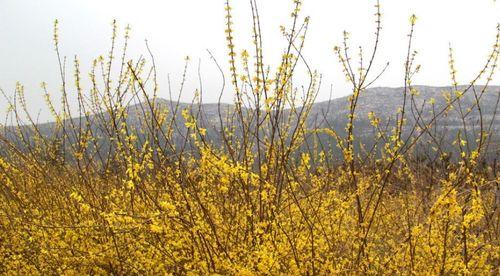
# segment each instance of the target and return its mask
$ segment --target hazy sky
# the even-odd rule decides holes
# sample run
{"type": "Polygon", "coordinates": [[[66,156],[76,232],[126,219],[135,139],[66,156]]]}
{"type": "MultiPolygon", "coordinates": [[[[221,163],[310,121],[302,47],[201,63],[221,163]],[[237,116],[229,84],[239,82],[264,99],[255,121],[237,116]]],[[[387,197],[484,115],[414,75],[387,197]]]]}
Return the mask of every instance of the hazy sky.
{"type": "MultiPolygon", "coordinates": [[[[37,112],[44,105],[38,83],[46,81],[53,92],[59,90],[58,68],[52,41],[53,20],[57,18],[60,22],[61,52],[71,60],[76,53],[82,64],[82,71],[86,72],[93,58],[109,51],[110,23],[116,17],[122,30],[129,23],[132,31],[130,58],[137,58],[141,53],[146,54],[144,39],[148,39],[159,69],[161,96],[166,97],[166,78],[169,73],[174,83],[180,80],[185,56],[190,55],[192,62],[189,73],[188,86],[182,99],[189,101],[197,84],[196,66],[200,58],[205,92],[204,102],[215,102],[220,85],[220,78],[206,51],[211,50],[223,66],[227,69],[224,8],[225,0],[0,0],[0,87],[11,95],[17,80],[25,85],[29,109],[37,112]]],[[[494,42],[497,24],[500,20],[500,3],[490,0],[381,0],[383,17],[380,50],[376,62],[376,69],[382,68],[388,60],[391,64],[388,70],[374,86],[401,86],[403,82],[403,66],[409,28],[409,16],[414,12],[418,18],[415,35],[415,47],[419,52],[417,60],[422,66],[422,72],[415,77],[415,83],[430,85],[449,85],[448,46],[450,42],[455,50],[459,83],[468,82],[482,66],[494,42]]],[[[352,33],[352,48],[362,45],[368,50],[372,44],[374,28],[374,0],[304,0],[303,14],[311,17],[305,55],[311,66],[323,74],[323,84],[318,100],[328,99],[330,83],[334,85],[334,97],[344,96],[349,92],[337,61],[332,52],[333,46],[341,42],[343,29],[352,33]]],[[[263,27],[265,54],[270,64],[276,64],[283,44],[279,29],[279,25],[289,25],[292,0],[260,0],[259,5],[263,27]]],[[[243,48],[251,48],[249,0],[232,0],[238,53],[243,48]]],[[[6,105],[2,99],[0,103],[0,115],[5,114],[6,105]]],[[[41,112],[41,120],[47,120],[46,111],[41,112]]],[[[223,100],[229,101],[233,98],[228,93],[223,100]]],[[[499,84],[498,75],[493,82],[499,84]]],[[[73,76],[70,69],[67,76],[73,76]]]]}

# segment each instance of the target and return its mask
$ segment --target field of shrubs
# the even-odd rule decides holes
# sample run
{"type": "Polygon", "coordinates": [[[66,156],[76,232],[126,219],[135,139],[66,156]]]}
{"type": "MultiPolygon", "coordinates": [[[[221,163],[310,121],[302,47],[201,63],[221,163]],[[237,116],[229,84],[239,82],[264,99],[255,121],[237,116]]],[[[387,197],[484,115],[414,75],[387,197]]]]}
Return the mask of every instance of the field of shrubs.
{"type": "MultiPolygon", "coordinates": [[[[457,89],[445,96],[446,105],[434,108],[432,119],[422,119],[424,107],[416,104],[419,90],[413,87],[412,78],[420,69],[412,42],[418,19],[412,15],[408,23],[408,52],[402,77],[404,89],[402,106],[386,124],[376,113],[358,114],[358,99],[386,70],[376,62],[382,19],[379,5],[375,5],[373,45],[361,49],[351,48],[348,32],[333,53],[352,88],[345,131],[339,132],[325,125],[309,125],[308,115],[321,87],[321,75],[310,67],[303,55],[309,19],[300,14],[302,0],[293,0],[289,25],[281,30],[287,44],[278,67],[270,68],[264,57],[258,5],[252,0],[249,9],[253,16],[253,49],[240,49],[235,45],[230,2],[226,4],[227,61],[211,60],[221,71],[221,90],[234,94],[233,105],[216,104],[218,120],[207,120],[202,105],[202,89],[197,91],[190,105],[182,105],[174,99],[160,106],[155,59],[147,53],[140,60],[130,60],[126,53],[131,28],[121,29],[113,22],[111,48],[107,54],[95,59],[90,73],[81,73],[78,57],[65,59],[59,52],[58,21],[54,26],[54,46],[60,65],[62,98],[54,99],[46,84],[40,85],[54,123],[40,125],[26,106],[23,86],[18,84],[13,98],[2,91],[10,105],[9,116],[11,122],[0,127],[0,274],[165,274],[318,275],[341,274],[498,274],[500,265],[499,166],[495,161],[499,151],[498,145],[490,145],[491,138],[499,132],[492,127],[494,119],[481,119],[473,130],[465,122],[469,112],[481,112],[481,99],[498,68],[499,36],[493,37],[491,51],[481,71],[465,86],[458,86],[452,48],[449,59],[451,85],[457,89]],[[435,126],[443,116],[459,112],[464,127],[456,133],[451,149],[443,149],[435,126]],[[357,119],[368,116],[376,141],[367,146],[356,137],[357,119]],[[474,94],[474,105],[461,105],[461,97],[474,94]],[[297,83],[297,70],[308,77],[305,83],[297,83]],[[77,95],[78,109],[71,108],[70,95],[77,95]],[[431,154],[421,155],[417,145],[426,145],[431,154]],[[130,114],[133,103],[140,111],[130,114]]],[[[434,105],[435,99],[425,99],[424,106],[434,105]]],[[[193,66],[186,58],[186,68],[193,66]]]]}

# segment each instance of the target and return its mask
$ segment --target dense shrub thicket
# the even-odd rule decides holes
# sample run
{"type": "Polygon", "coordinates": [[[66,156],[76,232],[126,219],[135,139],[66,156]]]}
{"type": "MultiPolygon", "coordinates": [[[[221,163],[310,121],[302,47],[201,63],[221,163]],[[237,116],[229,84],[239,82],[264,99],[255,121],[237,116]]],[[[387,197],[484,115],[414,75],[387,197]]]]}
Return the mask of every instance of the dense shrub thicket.
{"type": "MultiPolygon", "coordinates": [[[[62,80],[61,110],[51,98],[46,85],[41,85],[54,118],[50,133],[42,132],[27,110],[21,85],[17,86],[15,99],[10,98],[12,117],[17,126],[4,126],[0,135],[0,272],[28,274],[160,274],[324,274],[341,273],[470,274],[497,273],[499,268],[499,181],[496,164],[484,161],[485,148],[494,133],[488,121],[481,120],[479,130],[467,130],[466,118],[472,109],[478,109],[484,90],[477,90],[475,84],[482,79],[488,85],[497,69],[499,48],[498,35],[484,67],[466,88],[448,95],[446,107],[433,113],[433,120],[420,120],[422,107],[414,104],[419,91],[412,87],[411,77],[419,70],[412,45],[416,16],[410,18],[408,52],[404,70],[404,100],[390,125],[382,126],[376,114],[357,114],[358,96],[380,76],[375,60],[381,27],[380,6],[376,5],[376,29],[373,48],[366,54],[360,47],[358,60],[350,56],[348,32],[335,52],[353,92],[349,100],[348,122],[342,135],[330,129],[308,126],[306,118],[320,86],[320,75],[311,69],[302,54],[309,19],[300,17],[301,0],[294,0],[290,26],[281,30],[286,44],[279,67],[273,70],[265,63],[258,8],[255,1],[251,1],[254,50],[238,51],[233,43],[231,7],[226,3],[229,76],[225,77],[221,68],[223,91],[230,87],[235,97],[234,105],[221,116],[215,126],[203,120],[203,110],[195,108],[200,101],[200,89],[189,109],[174,103],[167,110],[158,106],[156,72],[153,58],[133,61],[126,56],[130,28],[126,28],[122,54],[117,54],[118,27],[113,23],[112,46],[108,56],[95,59],[89,77],[91,85],[84,89],[78,58],[74,59],[73,76],[67,76],[66,61],[59,53],[59,41],[56,21],[54,39],[62,80]],[[439,147],[439,138],[433,130],[436,120],[450,112],[459,112],[464,123],[454,145],[460,156],[454,161],[439,147]],[[364,148],[354,135],[357,116],[369,116],[377,141],[372,148],[364,148]],[[422,139],[426,139],[438,158],[430,162],[415,154],[414,147],[422,139]],[[131,125],[127,106],[134,102],[141,102],[142,111],[131,125]],[[326,136],[340,151],[340,156],[332,156],[317,135],[326,136]],[[293,77],[299,67],[309,76],[309,83],[296,85],[293,77]],[[476,100],[474,106],[462,106],[459,101],[465,93],[473,93],[476,100]],[[79,109],[70,109],[69,94],[77,96],[79,109]],[[218,137],[217,145],[207,138],[207,132],[218,137]],[[183,139],[174,142],[172,138],[176,132],[183,139]],[[415,125],[406,124],[410,115],[415,125]]],[[[453,84],[457,88],[453,57],[450,49],[450,68],[453,84]]]]}

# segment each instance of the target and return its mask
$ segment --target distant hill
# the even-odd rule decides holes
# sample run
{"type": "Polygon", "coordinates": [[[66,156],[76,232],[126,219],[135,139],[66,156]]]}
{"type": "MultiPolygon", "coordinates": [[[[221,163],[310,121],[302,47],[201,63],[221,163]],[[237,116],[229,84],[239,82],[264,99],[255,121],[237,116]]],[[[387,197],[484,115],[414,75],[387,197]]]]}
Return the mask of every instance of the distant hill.
{"type": "MultiPolygon", "coordinates": [[[[488,148],[488,154],[490,158],[497,158],[500,153],[500,118],[499,114],[500,86],[475,86],[462,96],[459,101],[454,102],[451,110],[442,113],[434,122],[431,131],[436,134],[442,147],[451,151],[451,146],[459,131],[463,140],[467,135],[469,143],[473,144],[483,124],[483,130],[491,132],[488,148]],[[478,109],[473,91],[479,96],[484,88],[485,92],[479,99],[480,104],[478,109]],[[461,120],[463,114],[466,120],[461,120]]],[[[368,118],[368,113],[372,112],[381,119],[380,126],[394,126],[398,109],[403,106],[404,88],[377,87],[368,89],[360,95],[356,109],[357,119],[355,124],[357,137],[369,144],[374,138],[374,133],[368,118]]],[[[414,86],[416,93],[411,101],[411,95],[407,95],[406,112],[407,126],[404,133],[410,135],[410,127],[415,125],[416,118],[421,118],[418,120],[428,123],[432,120],[433,116],[444,110],[447,105],[446,94],[455,96],[455,89],[450,87],[414,86]]],[[[344,127],[347,122],[348,106],[348,98],[344,97],[325,102],[314,103],[309,119],[311,125],[318,124],[322,127],[330,126],[340,133],[344,133],[344,127]]],[[[423,135],[420,149],[429,150],[428,142],[432,139],[427,135],[423,135]]],[[[459,86],[458,90],[464,90],[467,86],[459,86]]]]}
{"type": "MultiPolygon", "coordinates": [[[[453,108],[447,112],[443,112],[435,122],[432,131],[439,137],[441,146],[451,149],[451,144],[460,131],[463,138],[474,144],[474,134],[479,133],[482,118],[483,130],[489,130],[491,134],[488,149],[489,155],[496,157],[500,154],[500,119],[498,107],[500,96],[500,86],[489,86],[481,96],[479,108],[476,104],[474,90],[478,96],[485,87],[475,86],[470,91],[463,95],[461,99],[453,104],[453,108]],[[462,121],[462,114],[466,119],[462,121]]],[[[377,87],[368,89],[362,92],[359,98],[356,111],[355,132],[359,140],[366,144],[373,144],[375,133],[368,117],[368,113],[373,112],[380,120],[380,126],[394,126],[398,109],[402,107],[403,103],[404,88],[377,87]]],[[[200,106],[186,103],[179,103],[176,110],[176,104],[165,99],[157,99],[154,104],[158,111],[166,111],[167,117],[171,118],[175,112],[175,130],[173,134],[173,144],[177,145],[183,141],[183,136],[186,130],[184,120],[180,113],[184,109],[188,109],[194,114],[200,111],[200,120],[206,125],[208,138],[216,145],[221,142],[217,133],[220,129],[220,122],[219,118],[223,118],[224,124],[232,125],[231,115],[235,105],[207,103],[200,106]]],[[[413,96],[408,93],[406,111],[407,126],[404,133],[408,136],[412,133],[410,126],[415,125],[416,117],[421,122],[430,122],[434,114],[439,113],[447,104],[445,94],[455,96],[454,88],[448,87],[414,86],[413,96]]],[[[313,128],[317,127],[334,129],[341,135],[345,135],[345,129],[349,107],[348,96],[327,101],[314,103],[307,119],[308,127],[313,128]]],[[[128,115],[126,122],[130,129],[139,132],[148,132],[143,123],[147,118],[149,108],[146,103],[132,105],[127,107],[128,115]]],[[[98,124],[109,121],[109,114],[95,114],[90,117],[90,126],[94,131],[94,135],[105,138],[106,134],[98,124]]],[[[43,136],[49,137],[54,133],[55,123],[47,123],[38,125],[43,136]]],[[[13,127],[7,127],[4,131],[9,139],[14,139],[13,127]]],[[[34,131],[28,126],[22,128],[27,137],[33,136],[34,131]]],[[[80,118],[75,118],[71,121],[77,126],[80,122],[80,118]]],[[[320,139],[331,140],[331,137],[320,135],[320,139]]],[[[422,141],[429,141],[430,137],[422,137],[422,141]]],[[[64,125],[71,127],[69,119],[64,125]]],[[[463,90],[466,86],[460,86],[457,90],[463,90]]],[[[423,149],[426,144],[422,142],[423,149]]]]}

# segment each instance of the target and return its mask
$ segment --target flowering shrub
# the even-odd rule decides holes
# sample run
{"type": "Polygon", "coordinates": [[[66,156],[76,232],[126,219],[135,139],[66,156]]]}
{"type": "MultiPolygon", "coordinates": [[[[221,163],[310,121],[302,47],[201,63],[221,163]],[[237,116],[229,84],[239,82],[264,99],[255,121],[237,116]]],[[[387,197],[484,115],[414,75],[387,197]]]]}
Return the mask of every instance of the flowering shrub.
{"type": "MultiPolygon", "coordinates": [[[[461,155],[454,161],[439,148],[433,127],[437,120],[459,102],[463,94],[474,93],[478,104],[485,90],[476,91],[474,83],[483,76],[489,81],[496,69],[499,49],[498,36],[487,63],[467,89],[448,96],[446,108],[434,111],[431,121],[418,118],[412,127],[406,119],[420,109],[413,104],[419,92],[411,85],[411,77],[419,70],[411,44],[416,17],[411,16],[408,55],[405,65],[404,101],[393,124],[384,130],[376,113],[356,114],[358,96],[381,74],[372,76],[381,23],[380,6],[376,6],[376,30],[375,45],[367,60],[360,51],[359,69],[355,70],[348,48],[348,32],[344,37],[344,45],[334,48],[342,69],[353,88],[345,133],[339,133],[327,127],[311,126],[307,118],[320,84],[319,74],[307,69],[311,81],[299,90],[292,81],[298,63],[307,65],[302,55],[309,19],[300,17],[301,1],[295,0],[290,30],[283,27],[282,33],[288,43],[279,66],[274,72],[265,64],[256,2],[252,1],[254,51],[244,50],[240,56],[233,42],[231,7],[226,3],[229,68],[235,100],[234,107],[226,110],[219,104],[220,126],[212,126],[204,120],[199,97],[187,108],[176,102],[169,107],[161,106],[156,95],[157,87],[154,63],[149,68],[145,60],[127,61],[126,50],[130,31],[127,27],[121,61],[114,53],[118,28],[113,24],[113,45],[107,58],[99,57],[92,63],[90,95],[84,95],[78,59],[74,60],[74,79],[79,105],[77,120],[68,103],[65,66],[61,66],[63,81],[62,111],[56,111],[46,85],[41,85],[55,121],[47,132],[33,121],[24,104],[23,87],[19,84],[16,91],[19,100],[10,104],[18,125],[4,127],[0,136],[2,147],[0,162],[0,272],[26,274],[278,274],[414,274],[494,274],[500,263],[497,165],[488,163],[483,154],[491,134],[486,126],[471,136],[458,136],[455,146],[461,155]],[[378,139],[371,150],[364,150],[354,133],[357,116],[368,116],[378,139]],[[432,162],[421,161],[414,148],[424,138],[429,140],[437,158],[432,162]],[[323,134],[340,150],[336,160],[316,138],[323,134]],[[141,111],[132,115],[129,102],[141,100],[141,111]],[[115,77],[112,68],[116,63],[120,69],[115,77]],[[24,124],[20,115],[24,110],[28,123],[24,124]]],[[[54,40],[59,61],[65,64],[59,53],[56,21],[54,40]]],[[[454,80],[454,61],[450,54],[450,66],[454,80]]]]}

